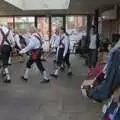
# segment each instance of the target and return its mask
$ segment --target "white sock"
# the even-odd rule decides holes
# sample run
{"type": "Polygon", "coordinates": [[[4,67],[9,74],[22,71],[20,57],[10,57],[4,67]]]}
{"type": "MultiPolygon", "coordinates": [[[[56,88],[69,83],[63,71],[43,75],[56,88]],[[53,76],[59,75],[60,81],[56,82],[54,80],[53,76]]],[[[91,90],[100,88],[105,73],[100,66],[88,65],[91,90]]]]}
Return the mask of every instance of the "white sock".
{"type": "Polygon", "coordinates": [[[7,74],[6,75],[7,80],[10,80],[10,76],[11,75],[7,74]]]}
{"type": "Polygon", "coordinates": [[[56,69],[54,74],[58,76],[59,73],[59,69],[56,69]]]}
{"type": "Polygon", "coordinates": [[[10,76],[9,73],[8,68],[6,68],[4,69],[6,76],[7,80],[10,80],[10,76]]]}
{"type": "Polygon", "coordinates": [[[9,74],[8,68],[5,68],[4,70],[6,74],[9,74]]]}
{"type": "Polygon", "coordinates": [[[61,68],[64,68],[64,65],[62,63],[61,68]]]}
{"type": "Polygon", "coordinates": [[[33,67],[33,71],[38,72],[39,72],[38,68],[34,62],[33,67]]]}
{"type": "Polygon", "coordinates": [[[26,68],[24,75],[24,78],[28,78],[29,68],[26,68]]]}
{"type": "Polygon", "coordinates": [[[44,71],[43,74],[43,78],[46,80],[48,80],[48,76],[46,71],[44,71]]]}
{"type": "Polygon", "coordinates": [[[10,56],[9,59],[8,63],[11,64],[12,62],[12,60],[10,56]]]}

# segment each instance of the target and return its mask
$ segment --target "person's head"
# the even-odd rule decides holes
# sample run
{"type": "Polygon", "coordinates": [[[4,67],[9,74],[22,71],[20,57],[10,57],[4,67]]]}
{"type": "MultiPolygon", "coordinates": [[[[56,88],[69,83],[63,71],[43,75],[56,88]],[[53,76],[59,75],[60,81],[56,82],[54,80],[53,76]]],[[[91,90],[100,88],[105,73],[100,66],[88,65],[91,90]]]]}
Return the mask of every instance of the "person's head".
{"type": "Polygon", "coordinates": [[[66,31],[65,32],[65,27],[60,27],[60,31],[59,29],[60,34],[64,34],[66,31]]]}
{"type": "Polygon", "coordinates": [[[59,28],[56,28],[55,30],[55,34],[58,35],[59,35],[59,30],[60,32],[59,28]]]}
{"type": "Polygon", "coordinates": [[[94,34],[96,33],[96,27],[93,25],[91,28],[91,33],[94,34]]]}
{"type": "Polygon", "coordinates": [[[29,31],[30,34],[36,33],[37,32],[37,28],[34,26],[30,26],[29,31]]]}

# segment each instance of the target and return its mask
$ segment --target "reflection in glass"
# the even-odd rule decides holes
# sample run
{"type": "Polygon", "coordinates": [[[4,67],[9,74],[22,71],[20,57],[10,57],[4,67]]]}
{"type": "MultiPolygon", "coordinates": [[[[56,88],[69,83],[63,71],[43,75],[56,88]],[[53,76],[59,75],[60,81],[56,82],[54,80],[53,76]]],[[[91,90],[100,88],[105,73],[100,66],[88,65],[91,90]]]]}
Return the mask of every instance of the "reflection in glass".
{"type": "Polygon", "coordinates": [[[7,26],[12,29],[13,29],[13,17],[0,17],[0,24],[7,26]]]}
{"type": "Polygon", "coordinates": [[[42,38],[44,42],[43,47],[44,52],[45,51],[49,51],[49,18],[47,17],[38,17],[37,21],[37,25],[42,38]]]}
{"type": "Polygon", "coordinates": [[[66,29],[74,29],[78,28],[83,27],[85,28],[87,24],[87,17],[85,16],[67,16],[66,19],[66,29]]]}
{"type": "Polygon", "coordinates": [[[55,32],[55,29],[61,26],[63,26],[63,17],[52,17],[52,34],[56,33],[55,32]]]}
{"type": "Polygon", "coordinates": [[[15,29],[20,30],[28,29],[30,27],[28,26],[34,25],[35,21],[35,18],[33,17],[15,17],[15,29]]]}
{"type": "Polygon", "coordinates": [[[45,40],[49,40],[49,18],[47,17],[38,17],[37,22],[38,26],[37,24],[38,28],[39,30],[40,28],[40,33],[43,39],[44,37],[45,40]]]}
{"type": "Polygon", "coordinates": [[[70,40],[70,47],[71,51],[74,51],[75,45],[81,40],[83,36],[86,36],[86,32],[87,22],[87,17],[85,16],[67,16],[66,19],[66,31],[68,32],[70,40]]]}

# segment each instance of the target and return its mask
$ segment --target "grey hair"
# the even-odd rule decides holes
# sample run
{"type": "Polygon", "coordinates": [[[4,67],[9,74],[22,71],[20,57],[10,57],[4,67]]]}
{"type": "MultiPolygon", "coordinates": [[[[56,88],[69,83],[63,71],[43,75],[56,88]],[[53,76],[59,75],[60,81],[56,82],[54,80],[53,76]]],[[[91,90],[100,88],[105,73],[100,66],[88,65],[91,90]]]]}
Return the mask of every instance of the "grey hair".
{"type": "Polygon", "coordinates": [[[38,29],[34,26],[33,25],[29,27],[29,30],[32,30],[34,32],[38,32],[38,29]]]}

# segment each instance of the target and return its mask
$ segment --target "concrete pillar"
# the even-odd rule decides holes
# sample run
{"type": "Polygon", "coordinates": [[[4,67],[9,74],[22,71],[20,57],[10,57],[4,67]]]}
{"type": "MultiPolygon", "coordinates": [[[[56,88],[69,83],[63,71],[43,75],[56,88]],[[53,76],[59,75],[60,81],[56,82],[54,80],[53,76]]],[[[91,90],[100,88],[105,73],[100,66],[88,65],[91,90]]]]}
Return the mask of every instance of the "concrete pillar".
{"type": "Polygon", "coordinates": [[[52,16],[49,16],[49,52],[50,50],[50,41],[52,30],[52,16]]]}
{"type": "Polygon", "coordinates": [[[94,15],[94,24],[96,28],[96,32],[98,35],[98,31],[99,21],[99,11],[100,10],[96,9],[94,15]]]}
{"type": "Polygon", "coordinates": [[[37,20],[37,16],[35,16],[35,24],[34,22],[36,29],[38,27],[37,20]]]}
{"type": "Polygon", "coordinates": [[[15,17],[13,15],[13,29],[15,29],[15,17]]]}
{"type": "MultiPolygon", "coordinates": [[[[90,38],[90,31],[92,23],[92,19],[91,15],[88,15],[87,18],[87,34],[86,38],[87,36],[86,40],[87,38],[87,44],[90,38]]],[[[88,46],[87,45],[87,47],[88,47],[88,46]]]]}
{"type": "Polygon", "coordinates": [[[51,38],[52,26],[52,16],[49,16],[49,40],[51,38]]]}
{"type": "Polygon", "coordinates": [[[63,26],[65,29],[66,32],[66,16],[63,16],[63,26]]]}

